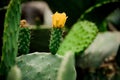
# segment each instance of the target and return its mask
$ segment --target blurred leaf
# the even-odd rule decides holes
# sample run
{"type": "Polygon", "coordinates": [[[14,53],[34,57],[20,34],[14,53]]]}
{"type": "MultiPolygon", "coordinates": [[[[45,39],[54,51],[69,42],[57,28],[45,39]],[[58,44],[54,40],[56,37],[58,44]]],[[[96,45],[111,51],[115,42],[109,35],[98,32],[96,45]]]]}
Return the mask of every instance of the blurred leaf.
{"type": "Polygon", "coordinates": [[[97,4],[98,5],[93,6],[86,10],[84,14],[82,14],[79,20],[85,20],[83,19],[88,20],[94,22],[95,22],[98,27],[100,31],[105,31],[107,27],[106,25],[107,23],[105,21],[106,17],[117,8],[119,8],[120,2],[118,1],[105,1],[105,2],[97,4]]]}
{"type": "Polygon", "coordinates": [[[120,44],[119,47],[116,57],[116,61],[119,67],[120,67],[120,44]]]}
{"type": "Polygon", "coordinates": [[[91,68],[89,67],[96,68],[100,66],[100,65],[105,59],[106,58],[112,55],[116,55],[118,48],[118,47],[120,43],[120,33],[118,32],[105,32],[103,33],[99,33],[95,40],[94,41],[86,50],[82,56],[78,58],[78,62],[77,62],[80,67],[85,68],[91,68]]]}
{"type": "Polygon", "coordinates": [[[110,80],[120,80],[120,73],[119,73],[115,74],[115,76],[110,80]]]}
{"type": "Polygon", "coordinates": [[[118,8],[108,16],[107,19],[108,22],[113,24],[119,31],[120,29],[120,8],[118,8]]]}

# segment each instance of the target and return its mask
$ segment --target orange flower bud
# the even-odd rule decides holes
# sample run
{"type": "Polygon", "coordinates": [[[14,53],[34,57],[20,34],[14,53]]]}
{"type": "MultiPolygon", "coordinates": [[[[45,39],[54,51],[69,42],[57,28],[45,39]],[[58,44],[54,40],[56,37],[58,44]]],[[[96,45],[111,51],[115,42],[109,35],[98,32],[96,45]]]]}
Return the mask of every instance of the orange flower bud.
{"type": "Polygon", "coordinates": [[[25,20],[21,20],[20,22],[20,26],[23,27],[27,27],[27,21],[25,20]]]}

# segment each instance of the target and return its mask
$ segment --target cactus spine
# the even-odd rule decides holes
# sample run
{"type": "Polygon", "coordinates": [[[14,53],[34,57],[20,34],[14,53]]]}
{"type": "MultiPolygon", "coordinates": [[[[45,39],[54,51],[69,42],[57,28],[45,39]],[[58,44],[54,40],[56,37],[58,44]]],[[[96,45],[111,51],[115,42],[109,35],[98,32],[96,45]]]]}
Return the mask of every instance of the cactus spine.
{"type": "Polygon", "coordinates": [[[50,51],[52,54],[56,54],[57,51],[59,47],[62,40],[62,34],[63,30],[62,30],[66,21],[67,18],[65,13],[60,13],[56,12],[52,17],[52,23],[53,27],[51,31],[51,34],[49,47],[50,51]]]}
{"type": "Polygon", "coordinates": [[[21,20],[21,24],[19,33],[18,44],[18,51],[19,55],[24,54],[28,54],[29,53],[30,39],[30,31],[27,24],[26,20],[21,20]]]}
{"type": "Polygon", "coordinates": [[[94,23],[87,21],[79,21],[81,22],[77,22],[72,28],[68,34],[65,38],[62,44],[61,44],[59,49],[57,53],[61,55],[64,55],[66,52],[71,50],[73,52],[77,54],[75,55],[78,55],[84,51],[90,44],[94,39],[96,36],[98,31],[97,27],[94,23]]]}
{"type": "Polygon", "coordinates": [[[1,69],[3,73],[3,74],[7,74],[7,73],[10,69],[11,67],[15,65],[15,62],[16,56],[18,52],[18,44],[17,46],[18,38],[18,30],[20,19],[20,0],[11,0],[9,5],[7,11],[5,18],[4,26],[3,39],[2,55],[1,62],[2,60],[1,65],[1,69]]]}

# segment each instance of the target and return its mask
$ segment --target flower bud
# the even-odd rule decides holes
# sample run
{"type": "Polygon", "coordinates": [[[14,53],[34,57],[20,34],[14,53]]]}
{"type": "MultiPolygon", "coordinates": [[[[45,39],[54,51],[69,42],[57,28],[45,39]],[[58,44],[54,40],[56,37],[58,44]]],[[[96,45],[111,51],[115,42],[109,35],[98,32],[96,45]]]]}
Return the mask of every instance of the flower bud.
{"type": "Polygon", "coordinates": [[[60,13],[56,12],[56,13],[52,15],[52,26],[56,28],[63,28],[65,24],[67,17],[65,13],[63,12],[64,13],[60,13]]]}

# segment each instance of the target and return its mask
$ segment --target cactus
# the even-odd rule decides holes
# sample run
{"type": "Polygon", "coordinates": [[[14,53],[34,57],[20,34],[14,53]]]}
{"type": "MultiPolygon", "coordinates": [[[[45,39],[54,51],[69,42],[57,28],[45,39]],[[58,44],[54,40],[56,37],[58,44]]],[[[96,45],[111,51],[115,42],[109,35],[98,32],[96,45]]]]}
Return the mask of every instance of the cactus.
{"type": "Polygon", "coordinates": [[[1,62],[2,60],[1,65],[1,70],[3,70],[2,72],[3,74],[7,74],[7,73],[10,69],[11,67],[15,65],[15,62],[16,56],[18,52],[18,44],[17,46],[18,38],[18,30],[20,19],[20,0],[11,0],[9,5],[7,11],[5,18],[4,26],[3,39],[2,55],[1,62]]]}
{"type": "Polygon", "coordinates": [[[18,46],[18,51],[19,55],[22,54],[28,54],[29,53],[30,39],[30,31],[27,25],[26,24],[27,24],[25,20],[21,20],[21,26],[20,29],[19,33],[18,46]],[[23,22],[24,24],[22,25],[23,22]]]}
{"type": "Polygon", "coordinates": [[[76,78],[75,63],[74,54],[68,52],[64,57],[64,59],[62,56],[56,55],[52,55],[49,53],[44,53],[34,52],[36,53],[26,54],[28,55],[23,55],[17,58],[17,64],[20,69],[21,69],[22,73],[22,80],[75,80],[76,78]],[[62,60],[62,64],[61,62],[62,60]]]}
{"type": "Polygon", "coordinates": [[[75,59],[73,58],[75,58],[73,53],[69,52],[68,51],[62,60],[62,64],[61,62],[60,68],[58,72],[57,79],[55,80],[76,80],[76,76],[75,65],[75,59]]]}
{"type": "Polygon", "coordinates": [[[79,21],[81,22],[77,22],[73,27],[65,38],[61,45],[60,46],[60,47],[57,53],[61,55],[64,55],[64,53],[71,50],[73,52],[77,54],[75,55],[77,55],[83,52],[90,44],[94,39],[97,34],[98,30],[95,24],[91,22],[87,21],[79,21]]]}
{"type": "Polygon", "coordinates": [[[22,78],[20,69],[17,67],[17,65],[16,65],[14,66],[10,69],[10,70],[8,74],[7,80],[23,80],[20,78],[22,78]]]}
{"type": "Polygon", "coordinates": [[[51,32],[50,43],[49,47],[50,51],[52,54],[56,54],[57,51],[59,47],[62,40],[62,29],[60,28],[52,28],[51,32]]]}
{"type": "Polygon", "coordinates": [[[22,80],[56,80],[57,73],[61,62],[62,57],[57,55],[53,55],[50,53],[44,53],[34,52],[36,53],[26,54],[28,55],[23,55],[17,58],[17,64],[20,69],[21,69],[22,73],[22,80]]]}
{"type": "Polygon", "coordinates": [[[52,17],[52,23],[53,27],[51,31],[51,34],[49,47],[50,51],[52,54],[56,54],[56,52],[57,52],[59,47],[62,40],[62,34],[63,30],[62,29],[64,28],[64,24],[65,24],[67,18],[65,13],[60,13],[56,12],[52,17]]]}
{"type": "MultiPolygon", "coordinates": [[[[66,37],[62,44],[61,45],[62,35],[62,28],[63,28],[67,18],[65,13],[59,14],[60,13],[56,13],[53,17],[53,26],[51,36],[50,44],[49,46],[52,54],[49,53],[43,53],[37,52],[29,54],[26,53],[29,53],[30,35],[29,29],[27,28],[21,27],[20,30],[20,35],[17,34],[19,33],[18,29],[19,31],[20,13],[20,0],[11,0],[10,4],[9,4],[5,19],[4,28],[3,38],[2,57],[0,67],[0,72],[2,69],[2,73],[8,75],[7,80],[57,80],[76,80],[75,61],[75,59],[76,55],[80,55],[91,43],[94,39],[97,34],[98,31],[96,26],[94,23],[87,21],[81,21],[76,23],[70,31],[68,35],[66,37]],[[18,52],[18,48],[20,54],[28,54],[20,56],[16,59],[17,54],[18,52]],[[68,51],[72,51],[73,53],[69,52],[63,57],[59,55],[63,55],[68,51]],[[55,54],[58,53],[57,55],[51,55],[54,54],[55,54]],[[19,40],[18,42],[18,37],[19,35],[19,40]],[[16,61],[17,60],[17,64],[16,66],[16,61]],[[20,42],[19,43],[19,44],[16,43],[20,42]],[[18,47],[19,45],[19,49],[18,47]],[[22,70],[22,74],[21,72],[22,70]]],[[[90,77],[94,77],[94,74],[91,74],[87,76],[90,77]]],[[[1,72],[0,74],[1,76],[1,72]]]]}

